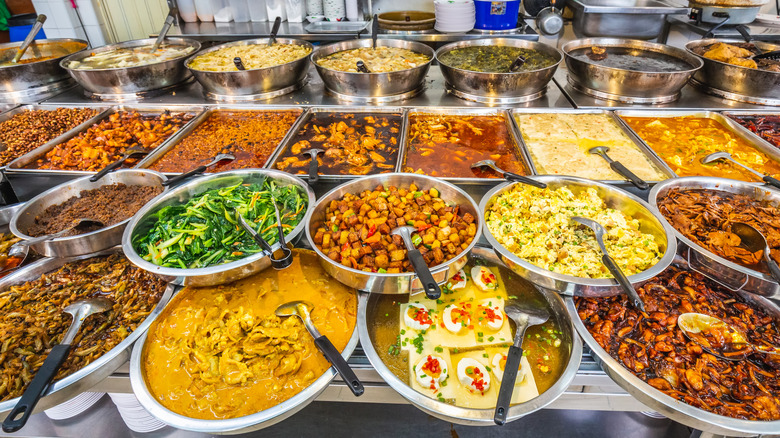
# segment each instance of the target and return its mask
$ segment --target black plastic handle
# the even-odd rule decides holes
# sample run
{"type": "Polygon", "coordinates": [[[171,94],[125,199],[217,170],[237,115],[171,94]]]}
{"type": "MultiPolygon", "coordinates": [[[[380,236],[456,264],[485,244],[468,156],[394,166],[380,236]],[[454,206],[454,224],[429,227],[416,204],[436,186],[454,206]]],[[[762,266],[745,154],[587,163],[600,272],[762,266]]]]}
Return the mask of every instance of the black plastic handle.
{"type": "Polygon", "coordinates": [[[740,34],[745,41],[747,43],[751,43],[752,39],[753,39],[748,28],[741,24],[739,24],[735,26],[735,28],[740,34]]]}
{"type": "Polygon", "coordinates": [[[308,181],[309,185],[315,184],[319,181],[318,162],[318,154],[312,153],[311,156],[311,161],[309,166],[308,181]]]}
{"type": "Polygon", "coordinates": [[[187,172],[171,178],[163,182],[162,185],[165,186],[173,185],[186,179],[192,176],[200,174],[206,171],[207,167],[206,165],[202,165],[192,170],[187,172]]]}
{"type": "Polygon", "coordinates": [[[375,49],[377,45],[377,41],[379,30],[378,14],[374,14],[372,22],[372,47],[375,49]]]}
{"type": "Polygon", "coordinates": [[[17,431],[24,427],[38,402],[57,373],[59,369],[67,357],[71,346],[68,344],[58,344],[53,347],[49,354],[18,402],[5,419],[2,424],[3,431],[7,433],[12,433],[17,431]]]}
{"type": "Polygon", "coordinates": [[[246,69],[240,57],[235,57],[233,60],[233,62],[236,67],[239,71],[245,71],[246,69]]]}
{"type": "Polygon", "coordinates": [[[361,396],[364,392],[364,386],[332,343],[326,336],[321,336],[313,340],[323,354],[333,366],[348,386],[355,396],[361,396]]]}
{"type": "Polygon", "coordinates": [[[111,163],[89,179],[90,182],[95,182],[99,180],[112,171],[120,167],[129,157],[129,155],[126,155],[121,158],[111,163]]]}
{"type": "Polygon", "coordinates": [[[511,401],[518,372],[520,366],[523,353],[523,349],[512,344],[507,353],[507,359],[504,368],[502,380],[498,395],[496,407],[494,414],[494,422],[498,425],[505,425],[506,419],[511,401]]]}
{"type": "Polygon", "coordinates": [[[513,72],[517,71],[520,67],[526,63],[526,58],[522,56],[518,56],[512,63],[510,67],[510,71],[513,72]]]}
{"type": "Polygon", "coordinates": [[[642,190],[649,190],[649,184],[640,178],[631,171],[621,163],[616,161],[610,162],[610,166],[614,171],[622,176],[630,182],[636,187],[642,190]]]}
{"type": "Polygon", "coordinates": [[[428,299],[433,299],[431,300],[439,299],[441,295],[441,289],[434,279],[427,264],[419,250],[416,249],[408,251],[408,257],[413,266],[414,270],[422,285],[428,299]]]}
{"type": "Polygon", "coordinates": [[[365,63],[361,60],[360,60],[356,62],[356,68],[357,72],[362,73],[370,73],[370,70],[366,67],[365,63]]]}
{"type": "Polygon", "coordinates": [[[769,251],[765,250],[764,253],[764,258],[770,272],[770,274],[774,279],[780,283],[780,267],[777,263],[771,256],[769,251]]]}
{"type": "Polygon", "coordinates": [[[522,183],[533,186],[539,188],[543,188],[541,189],[547,188],[547,184],[539,181],[537,181],[531,178],[510,172],[504,172],[503,177],[508,180],[522,183]]]}
{"type": "Polygon", "coordinates": [[[643,302],[636,291],[620,268],[617,265],[608,255],[604,254],[602,257],[602,263],[604,264],[627,295],[635,307],[643,312],[645,311],[644,303],[643,302]]]}
{"type": "Polygon", "coordinates": [[[763,181],[772,186],[778,188],[780,188],[780,180],[768,175],[763,176],[763,181]]]}
{"type": "Polygon", "coordinates": [[[274,21],[270,35],[271,43],[273,43],[274,42],[279,31],[282,20],[280,16],[277,16],[274,21]]]}

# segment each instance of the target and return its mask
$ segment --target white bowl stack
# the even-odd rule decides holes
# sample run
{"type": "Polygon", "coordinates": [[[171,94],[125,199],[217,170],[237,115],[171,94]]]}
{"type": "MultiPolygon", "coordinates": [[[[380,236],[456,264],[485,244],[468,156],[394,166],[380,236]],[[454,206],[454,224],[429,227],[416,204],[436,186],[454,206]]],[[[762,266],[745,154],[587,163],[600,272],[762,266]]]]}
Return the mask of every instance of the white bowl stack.
{"type": "Polygon", "coordinates": [[[65,402],[48,409],[44,411],[47,416],[53,420],[62,420],[71,418],[84,412],[100,400],[106,393],[84,392],[65,402]]]}
{"type": "Polygon", "coordinates": [[[437,31],[445,33],[458,33],[467,32],[473,29],[476,21],[475,6],[473,0],[434,0],[435,12],[436,19],[435,28],[437,31]]]}
{"type": "Polygon", "coordinates": [[[135,396],[133,394],[109,393],[109,395],[116,406],[121,416],[128,428],[137,433],[146,433],[155,431],[164,428],[166,424],[158,420],[142,407],[135,396]]]}

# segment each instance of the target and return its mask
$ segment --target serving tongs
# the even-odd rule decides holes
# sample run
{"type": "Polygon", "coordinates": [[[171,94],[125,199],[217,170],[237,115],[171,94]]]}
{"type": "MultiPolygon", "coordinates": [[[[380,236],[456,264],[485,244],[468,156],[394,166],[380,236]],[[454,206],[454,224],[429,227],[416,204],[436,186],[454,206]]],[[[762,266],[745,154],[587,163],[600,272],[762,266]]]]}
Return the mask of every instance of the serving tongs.
{"type": "Polygon", "coordinates": [[[495,171],[508,181],[518,182],[543,189],[547,187],[547,184],[527,177],[503,170],[497,166],[494,160],[482,160],[471,165],[471,169],[482,167],[489,167],[495,171]]]}
{"type": "Polygon", "coordinates": [[[286,244],[283,227],[280,214],[274,198],[272,198],[278,231],[278,235],[280,246],[281,256],[277,257],[270,244],[258,233],[254,229],[236,209],[237,218],[240,224],[246,231],[264,251],[268,252],[272,267],[278,270],[284,269],[290,266],[292,262],[292,251],[286,244]]]}
{"type": "Polygon", "coordinates": [[[213,166],[223,161],[227,161],[232,162],[237,158],[231,154],[217,154],[211,161],[206,164],[200,166],[187,172],[181,174],[162,182],[162,185],[165,186],[174,185],[188,178],[205,172],[208,168],[213,166]]]}
{"type": "Polygon", "coordinates": [[[772,177],[772,176],[761,173],[735,160],[729,152],[718,152],[712,153],[704,157],[700,160],[702,164],[708,164],[720,160],[726,160],[754,174],[759,177],[768,184],[776,188],[780,188],[780,180],[772,177]]]}
{"type": "Polygon", "coordinates": [[[623,164],[610,158],[607,154],[610,148],[606,146],[598,146],[589,149],[588,152],[591,154],[597,155],[603,158],[609,164],[611,169],[623,177],[636,187],[642,190],[645,190],[649,189],[649,184],[631,171],[623,164]]]}
{"type": "Polygon", "coordinates": [[[139,158],[142,156],[148,155],[150,151],[143,147],[136,146],[126,150],[122,157],[109,164],[88,180],[91,182],[96,182],[112,171],[119,168],[130,158],[139,158]]]}

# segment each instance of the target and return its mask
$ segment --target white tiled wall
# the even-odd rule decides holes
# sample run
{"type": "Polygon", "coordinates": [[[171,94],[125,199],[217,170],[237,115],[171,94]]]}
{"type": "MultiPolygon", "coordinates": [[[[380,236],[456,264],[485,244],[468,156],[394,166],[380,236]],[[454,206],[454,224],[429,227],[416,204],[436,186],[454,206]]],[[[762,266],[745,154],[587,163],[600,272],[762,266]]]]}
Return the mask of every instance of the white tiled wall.
{"type": "Polygon", "coordinates": [[[74,9],[70,0],[32,0],[36,13],[47,15],[47,20],[44,25],[44,30],[48,38],[74,38],[88,40],[93,48],[112,42],[104,19],[95,1],[91,0],[75,0],[78,10],[74,9]]]}

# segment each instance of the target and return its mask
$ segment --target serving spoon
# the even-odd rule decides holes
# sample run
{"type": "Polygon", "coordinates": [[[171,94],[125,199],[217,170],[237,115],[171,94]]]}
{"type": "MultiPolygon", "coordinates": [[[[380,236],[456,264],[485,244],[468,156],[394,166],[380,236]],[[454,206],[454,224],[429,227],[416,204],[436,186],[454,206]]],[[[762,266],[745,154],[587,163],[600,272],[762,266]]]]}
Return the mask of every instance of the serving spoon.
{"type": "Polygon", "coordinates": [[[760,346],[749,342],[746,336],[742,331],[722,320],[712,316],[699,313],[683,313],[677,317],[677,325],[687,337],[712,354],[727,360],[737,361],[743,359],[751,353],[759,353],[771,355],[780,355],[780,348],[771,346],[760,346]],[[716,331],[726,341],[720,349],[713,346],[702,333],[709,333],[716,331]],[[731,349],[727,347],[738,347],[731,349]]]}
{"type": "Polygon", "coordinates": [[[143,147],[138,146],[127,149],[122,157],[109,164],[88,180],[91,182],[96,182],[112,171],[120,167],[130,158],[138,158],[149,154],[149,150],[143,147]]]}
{"type": "Polygon", "coordinates": [[[441,289],[433,277],[427,264],[421,252],[417,249],[412,241],[411,234],[418,230],[411,226],[402,226],[393,229],[390,235],[400,235],[402,238],[407,249],[407,255],[417,276],[421,283],[428,299],[435,300],[441,298],[441,289]]]}
{"type": "Polygon", "coordinates": [[[3,431],[9,433],[18,431],[25,425],[36,405],[48,388],[51,382],[68,356],[73,342],[86,318],[94,314],[105,312],[113,308],[113,301],[102,297],[77,301],[64,308],[63,312],[71,315],[73,319],[61,342],[53,347],[18,402],[5,419],[2,424],[3,431]]]}
{"type": "Polygon", "coordinates": [[[276,38],[279,31],[282,20],[280,16],[277,16],[274,21],[270,35],[268,45],[269,47],[276,43],[276,38]]]}
{"type": "Polygon", "coordinates": [[[37,16],[37,17],[35,22],[30,31],[18,49],[15,55],[11,61],[11,63],[15,64],[19,62],[27,50],[34,41],[35,37],[42,27],[47,18],[45,14],[41,14],[37,16]]]}
{"type": "Polygon", "coordinates": [[[503,170],[496,165],[495,161],[490,159],[476,162],[470,166],[472,169],[482,167],[489,167],[495,171],[508,181],[512,181],[519,182],[543,189],[547,187],[547,184],[535,180],[531,178],[503,170]]]}
{"type": "Polygon", "coordinates": [[[232,162],[237,158],[231,154],[217,154],[211,161],[204,165],[199,166],[196,168],[186,172],[162,182],[162,185],[165,186],[173,185],[192,176],[205,172],[208,168],[217,164],[223,161],[227,161],[232,162]]]}
{"type": "Polygon", "coordinates": [[[308,182],[311,187],[319,181],[319,174],[318,169],[319,165],[317,157],[321,153],[326,152],[322,149],[318,148],[312,148],[303,152],[304,155],[308,155],[312,158],[309,167],[308,182]]]}
{"type": "Polygon", "coordinates": [[[513,345],[509,347],[503,373],[502,380],[494,413],[494,422],[498,425],[505,425],[506,419],[523,353],[522,345],[527,327],[543,324],[550,318],[547,309],[531,305],[531,303],[512,300],[510,304],[504,306],[504,312],[516,324],[516,330],[513,345]]]}
{"type": "Polygon", "coordinates": [[[773,279],[780,283],[780,268],[775,260],[771,256],[771,249],[762,233],[752,226],[748,224],[740,222],[733,222],[731,225],[731,232],[739,236],[744,247],[753,254],[759,251],[763,251],[763,258],[773,279]]]}
{"type": "Polygon", "coordinates": [[[176,14],[177,16],[179,11],[175,8],[172,8],[167,16],[155,42],[151,49],[152,54],[157,51],[165,39],[170,29],[174,22],[176,14]]]}
{"type": "Polygon", "coordinates": [[[327,359],[334,367],[355,396],[361,396],[364,392],[364,387],[363,385],[340,353],[326,336],[320,334],[312,320],[310,312],[314,307],[311,303],[304,301],[293,301],[281,305],[276,309],[275,314],[280,317],[298,316],[303,322],[305,327],[314,339],[314,343],[327,359]]]}
{"type": "Polygon", "coordinates": [[[621,163],[610,158],[607,154],[610,148],[606,146],[596,146],[588,150],[589,153],[600,156],[609,164],[611,169],[623,177],[636,187],[642,190],[646,190],[649,189],[649,184],[635,174],[624,165],[621,163]]]}
{"type": "Polygon", "coordinates": [[[593,220],[577,216],[571,216],[572,220],[589,228],[593,231],[598,244],[602,253],[602,262],[613,276],[622,289],[628,296],[633,305],[642,312],[645,312],[645,306],[642,300],[625,275],[612,258],[610,257],[603,240],[605,233],[604,227],[599,223],[593,220]]]}
{"type": "Polygon", "coordinates": [[[777,188],[780,188],[780,180],[773,178],[772,176],[763,174],[735,160],[729,152],[718,152],[712,153],[704,157],[700,160],[702,164],[708,164],[722,159],[727,160],[744,169],[760,177],[764,182],[777,188]]]}

